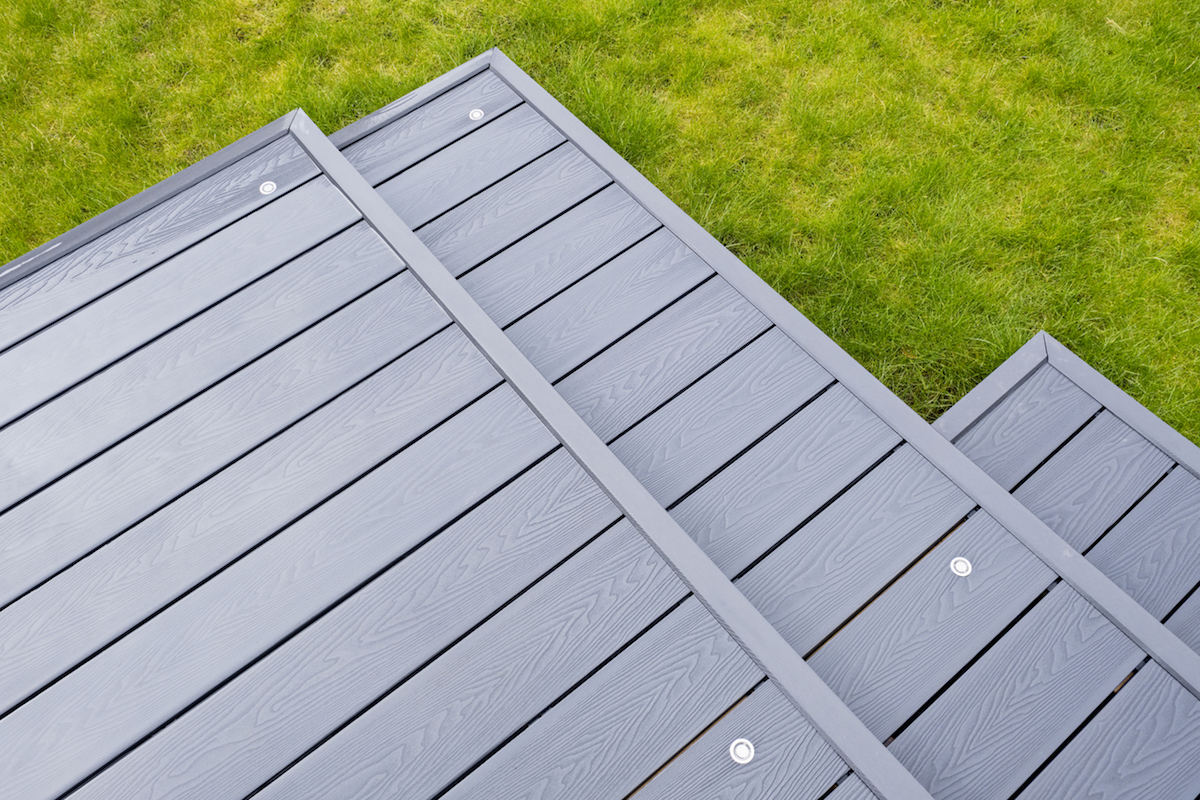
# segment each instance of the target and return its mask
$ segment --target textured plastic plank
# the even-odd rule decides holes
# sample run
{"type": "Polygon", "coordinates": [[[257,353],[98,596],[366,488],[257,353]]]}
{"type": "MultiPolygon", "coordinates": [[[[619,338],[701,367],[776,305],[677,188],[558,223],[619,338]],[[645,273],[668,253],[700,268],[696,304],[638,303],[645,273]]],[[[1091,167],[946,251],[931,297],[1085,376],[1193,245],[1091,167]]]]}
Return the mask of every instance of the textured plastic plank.
{"type": "Polygon", "coordinates": [[[1077,551],[1085,551],[1160,479],[1172,465],[1170,458],[1106,410],[1097,416],[1012,494],[1077,551]]]}
{"type": "Polygon", "coordinates": [[[603,799],[622,797],[634,789],[761,679],[762,673],[693,596],[461,781],[444,797],[455,800],[467,797],[603,799]]]}
{"type": "Polygon", "coordinates": [[[1010,490],[1073,434],[1077,429],[1100,409],[1100,405],[1052,366],[1046,364],[1036,370],[983,417],[954,441],[954,445],[1006,489],[1010,490]]]}
{"type": "MultiPolygon", "coordinates": [[[[514,734],[681,599],[687,592],[675,574],[626,521],[609,531],[411,679],[400,686],[264,789],[261,798],[376,798],[401,796],[418,800],[433,796],[514,734]]],[[[581,722],[595,718],[591,708],[576,712],[581,722]]],[[[491,797],[515,797],[498,789],[491,797]]]]}
{"type": "Polygon", "coordinates": [[[376,185],[438,151],[467,134],[491,122],[499,115],[518,105],[521,101],[501,79],[490,71],[485,71],[418,107],[344,149],[343,154],[367,180],[376,185]],[[483,115],[477,119],[472,118],[471,111],[482,111],[483,115]]]}
{"type": "Polygon", "coordinates": [[[881,741],[888,738],[998,635],[1056,578],[1055,574],[982,510],[954,531],[809,659],[813,668],[881,741]],[[974,569],[963,578],[950,571],[951,560],[965,556],[974,569]]]}
{"type": "Polygon", "coordinates": [[[274,434],[397,357],[447,324],[445,315],[407,271],[201,395],[7,512],[0,520],[8,532],[0,548],[7,567],[0,575],[0,598],[7,602],[178,496],[274,434]]]}
{"type": "Polygon", "coordinates": [[[1166,627],[1186,644],[1194,650],[1200,653],[1200,591],[1194,591],[1166,621],[1166,627]]]}
{"type": "Polygon", "coordinates": [[[484,189],[565,141],[561,134],[530,107],[522,105],[457,141],[378,186],[377,190],[409,227],[416,228],[484,189]]]}
{"type": "Polygon", "coordinates": [[[903,566],[910,563],[942,537],[974,507],[974,502],[910,446],[905,444],[738,580],[736,585],[800,654],[808,653],[889,582],[903,566]]]}
{"type": "Polygon", "coordinates": [[[86,658],[384,460],[498,383],[496,372],[458,330],[451,327],[305,419],[0,612],[0,712],[86,658]]]}
{"type": "Polygon", "coordinates": [[[1158,800],[1193,800],[1200,786],[1200,702],[1153,661],[1147,663],[1019,796],[1023,800],[1042,798],[1086,798],[1090,800],[1117,800],[1121,798],[1154,798],[1158,800]]]}
{"type": "MultiPolygon", "coordinates": [[[[664,507],[668,507],[767,432],[832,382],[829,374],[776,329],[764,334],[612,443],[613,452],[664,507]]],[[[842,396],[847,405],[853,402],[848,396],[842,396]]]]}
{"type": "Polygon", "coordinates": [[[506,334],[549,381],[555,381],[659,311],[712,274],[712,270],[668,231],[661,230],[637,244],[507,329],[506,334]]]}
{"type": "MultiPolygon", "coordinates": [[[[534,106],[625,189],[702,258],[774,324],[786,333],[924,456],[952,474],[956,483],[1087,599],[1098,605],[1123,632],[1160,662],[1178,680],[1200,698],[1200,655],[1188,648],[1086,560],[1072,556],[1062,540],[864,368],[668,198],[499,51],[493,52],[490,64],[529,104],[534,106]]],[[[893,769],[888,759],[858,762],[849,756],[845,757],[872,790],[886,796],[928,794],[902,769],[893,769]]],[[[875,752],[875,740],[863,729],[848,736],[866,752],[875,752]]],[[[831,731],[814,721],[822,732],[831,731]]],[[[731,597],[731,606],[741,604],[731,597]]]]}
{"type": "Polygon", "coordinates": [[[462,286],[499,326],[506,326],[616,256],[659,227],[658,222],[619,187],[609,186],[561,215],[461,277],[462,286]]]}
{"type": "Polygon", "coordinates": [[[876,800],[877,796],[868,789],[864,783],[855,775],[849,775],[839,783],[836,789],[825,800],[876,800]]]}
{"type": "Polygon", "coordinates": [[[714,277],[559,382],[555,388],[600,438],[608,442],[769,328],[769,323],[723,281],[714,277]]]}
{"type": "Polygon", "coordinates": [[[432,432],[402,454],[334,498],[0,720],[0,739],[13,744],[0,754],[0,776],[13,796],[34,799],[57,797],[192,704],[462,512],[500,486],[554,446],[553,438],[516,395],[504,386],[432,432]],[[402,508],[402,516],[381,531],[364,525],[382,506],[402,508]]]}
{"type": "MultiPolygon", "coordinates": [[[[74,797],[208,798],[246,796],[317,745],[333,731],[462,636],[619,517],[617,510],[568,453],[560,449],[366,586],[301,633],[84,786],[74,797]]],[[[610,577],[622,562],[636,578],[635,538],[628,530],[615,538],[627,547],[595,546],[531,592],[537,597],[523,602],[527,613],[544,614],[538,603],[565,609],[589,596],[608,603],[593,572],[610,577]],[[596,561],[617,555],[611,566],[596,561]]],[[[401,517],[400,504],[384,505],[366,524],[383,531],[401,517]]],[[[620,587],[621,592],[644,592],[648,587],[620,587]]],[[[512,638],[510,645],[527,644],[527,639],[512,638]]],[[[612,625],[620,616],[609,614],[605,621],[612,625]]],[[[470,731],[474,720],[459,721],[470,731]]],[[[441,690],[465,688],[462,683],[441,690]]],[[[438,732],[449,735],[450,725],[438,732]]]]}
{"type": "Polygon", "coordinates": [[[889,748],[938,800],[1011,796],[1144,658],[1143,653],[1109,621],[1065,583],[1060,583],[897,737],[889,748]]]}
{"type": "MultiPolygon", "coordinates": [[[[601,485],[635,527],[671,565],[689,588],[699,592],[705,605],[796,706],[873,789],[892,799],[929,800],[928,793],[846,708],[666,512],[564,400],[457,281],[302,112],[295,113],[291,131],[388,242],[404,255],[413,271],[526,402],[530,404],[561,443],[601,485]]],[[[949,444],[930,432],[950,452],[957,453],[949,444]]]]}
{"type": "Polygon", "coordinates": [[[701,797],[711,800],[818,800],[847,770],[846,765],[771,682],[767,681],[759,686],[677,757],[673,759],[644,787],[635,794],[637,800],[691,800],[701,797]],[[754,758],[749,764],[739,764],[730,757],[730,744],[740,738],[747,738],[754,746],[754,758]]]}
{"type": "Polygon", "coordinates": [[[325,178],[318,178],[209,238],[0,355],[0,375],[7,377],[7,389],[0,397],[0,426],[8,422],[109,364],[353,223],[360,216],[325,178]]]}
{"type": "Polygon", "coordinates": [[[840,385],[835,385],[670,510],[673,517],[728,576],[734,577],[900,443],[898,435],[840,385]]]}
{"type": "Polygon", "coordinates": [[[609,177],[571,144],[566,144],[539,158],[502,181],[444,214],[417,231],[419,238],[451,273],[458,276],[570,208],[610,183],[609,177]]]}
{"type": "Polygon", "coordinates": [[[271,201],[316,175],[319,170],[292,139],[283,138],[262,148],[82,246],[12,284],[0,288],[0,351],[6,348],[271,201]],[[267,179],[277,184],[276,194],[263,195],[258,188],[267,179]]]}
{"type": "Polygon", "coordinates": [[[947,439],[954,440],[977,420],[987,415],[989,411],[1040,366],[1048,361],[1044,332],[1035,335],[1023,345],[932,424],[933,429],[947,439]]]}
{"type": "Polygon", "coordinates": [[[9,506],[160,416],[403,269],[403,265],[366,224],[360,224],[295,260],[0,431],[0,509],[9,506]]]}
{"type": "Polygon", "coordinates": [[[1088,558],[1119,586],[1157,618],[1162,619],[1200,580],[1200,480],[1184,469],[1176,468],[1129,512],[1088,554],[1088,558]]]}

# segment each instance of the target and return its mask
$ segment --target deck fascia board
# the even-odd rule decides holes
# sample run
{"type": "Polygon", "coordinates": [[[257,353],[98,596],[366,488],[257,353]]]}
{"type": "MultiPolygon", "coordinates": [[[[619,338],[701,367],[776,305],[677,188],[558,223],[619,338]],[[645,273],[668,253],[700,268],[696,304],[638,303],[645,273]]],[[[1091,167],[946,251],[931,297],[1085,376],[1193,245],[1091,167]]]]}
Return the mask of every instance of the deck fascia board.
{"type": "Polygon", "coordinates": [[[181,193],[250,154],[286,135],[297,111],[293,110],[246,136],[58,236],[0,268],[0,290],[8,286],[85,245],[143,213],[181,193]]]}
{"type": "Polygon", "coordinates": [[[1046,346],[1049,363],[1071,380],[1108,410],[1169,456],[1194,476],[1200,478],[1200,447],[1181,434],[1050,335],[1041,331],[1046,346]]]}
{"type": "Polygon", "coordinates": [[[1200,699],[1200,657],[998,484],[770,286],[499,50],[491,51],[491,68],[579,148],[612,177],[613,181],[641,203],[671,231],[856,396],[1078,592],[1101,611],[1119,629],[1200,699]]]}
{"type": "Polygon", "coordinates": [[[304,113],[297,113],[290,130],[305,151],[405,263],[435,299],[653,547],[666,560],[706,608],[872,790],[886,800],[929,800],[930,795],[865,727],[604,444],[420,240],[304,113]]]}

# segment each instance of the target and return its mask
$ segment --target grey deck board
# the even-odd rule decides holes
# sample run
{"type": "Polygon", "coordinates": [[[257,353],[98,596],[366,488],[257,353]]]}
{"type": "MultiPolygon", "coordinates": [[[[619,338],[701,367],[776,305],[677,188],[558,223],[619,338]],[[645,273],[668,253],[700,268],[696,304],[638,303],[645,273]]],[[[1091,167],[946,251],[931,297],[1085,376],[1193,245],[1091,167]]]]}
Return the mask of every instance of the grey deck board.
{"type": "Polygon", "coordinates": [[[384,127],[348,146],[344,151],[347,158],[367,180],[376,185],[432,154],[471,131],[489,123],[499,115],[519,104],[521,99],[492,71],[485,71],[389,123],[384,127]],[[472,120],[469,115],[475,109],[483,111],[485,116],[478,120],[472,120]]]}
{"type": "Polygon", "coordinates": [[[876,800],[876,797],[856,775],[849,775],[839,783],[836,789],[828,796],[827,800],[876,800]]]}
{"type": "Polygon", "coordinates": [[[360,224],[295,260],[0,431],[0,509],[8,507],[238,369],[404,268],[367,225],[360,224]]]}
{"type": "Polygon", "coordinates": [[[609,177],[571,144],[566,144],[539,158],[497,184],[450,210],[417,231],[419,238],[453,275],[460,275],[609,184],[609,177]]]}
{"type": "Polygon", "coordinates": [[[555,446],[552,436],[518,397],[505,387],[465,410],[403,453],[253,552],[0,720],[0,739],[15,744],[0,755],[0,774],[9,790],[23,798],[56,797],[194,702],[457,515],[555,446]],[[401,505],[404,517],[385,529],[368,531],[362,523],[380,510],[380,503],[401,505]]]}
{"type": "MultiPolygon", "coordinates": [[[[400,686],[264,789],[260,798],[338,797],[342,799],[402,796],[416,800],[434,795],[515,733],[682,598],[687,592],[678,578],[627,521],[610,530],[412,678],[400,686]]],[[[593,719],[593,708],[581,712],[583,719],[593,719]]],[[[492,797],[514,797],[497,788],[492,797]]]]}
{"type": "Polygon", "coordinates": [[[893,741],[889,748],[938,800],[1010,796],[1099,705],[1140,662],[1144,654],[1107,619],[1065,583],[1060,583],[994,645],[960,678],[893,741]]]}
{"type": "Polygon", "coordinates": [[[1185,470],[1176,468],[1144,498],[1089,552],[1088,558],[1126,592],[1159,619],[1165,617],[1186,594],[1200,582],[1200,481],[1185,470]]]}
{"type": "Polygon", "coordinates": [[[0,574],[0,599],[10,600],[136,522],[351,385],[380,368],[447,324],[446,316],[407,271],[174,411],[1,516],[6,532],[0,551],[10,568],[0,574]]]}
{"type": "Polygon", "coordinates": [[[1154,798],[1158,800],[1193,800],[1200,788],[1200,702],[1153,661],[1147,663],[1019,796],[1023,800],[1046,798],[1086,797],[1090,800],[1117,800],[1121,798],[1154,798]]]}
{"type": "MultiPolygon", "coordinates": [[[[620,516],[611,502],[570,456],[561,448],[240,676],[84,786],[74,797],[196,798],[245,797],[318,744],[329,734],[463,635],[620,516]]],[[[516,615],[539,616],[548,608],[572,609],[591,599],[608,604],[600,574],[613,581],[619,564],[628,570],[623,578],[663,578],[670,574],[661,567],[652,576],[638,572],[637,539],[627,528],[609,543],[594,546],[530,591],[532,596],[487,625],[504,627],[513,636],[529,632],[509,623],[516,615]]],[[[403,516],[397,503],[371,518],[367,524],[383,531],[403,516]]],[[[465,686],[481,692],[477,682],[442,684],[438,697],[465,686]]],[[[636,589],[618,582],[621,593],[644,598],[651,582],[636,589]]],[[[487,652],[511,665],[517,654],[496,649],[487,652]]],[[[454,768],[443,747],[437,760],[443,769],[454,768]]],[[[476,722],[467,714],[456,726],[470,731],[476,722]]],[[[617,624],[620,615],[611,614],[597,624],[617,624]]],[[[442,744],[453,726],[438,730],[442,744]]],[[[583,619],[558,624],[583,627],[583,619]]],[[[436,684],[423,677],[425,689],[436,684]]],[[[513,638],[510,645],[529,641],[513,638]]]]}
{"type": "Polygon", "coordinates": [[[639,800],[692,800],[701,797],[711,800],[817,800],[847,771],[845,764],[771,682],[767,680],[668,764],[645,786],[634,795],[639,800]],[[737,764],[729,755],[730,744],[738,738],[746,738],[755,746],[755,756],[749,764],[737,764]]]}
{"type": "Polygon", "coordinates": [[[1194,591],[1166,621],[1166,627],[1192,649],[1200,652],[1200,591],[1194,591]]]}
{"type": "Polygon", "coordinates": [[[565,141],[561,133],[529,106],[521,105],[488,124],[474,131],[376,187],[379,193],[410,228],[417,228],[565,141]]]}
{"type": "Polygon", "coordinates": [[[20,280],[0,290],[0,352],[5,349],[195,243],[317,175],[318,169],[295,142],[285,137],[244,158],[20,280]],[[259,185],[269,179],[279,186],[274,195],[260,194],[259,185]]]}
{"type": "Polygon", "coordinates": [[[808,662],[878,738],[886,740],[1052,583],[1056,575],[986,513],[979,512],[948,536],[810,658],[808,662]],[[974,566],[970,575],[960,578],[949,569],[952,558],[967,557],[974,566]]]}
{"type": "Polygon", "coordinates": [[[456,328],[449,328],[422,345],[63,572],[0,611],[0,714],[54,677],[65,672],[318,504],[497,384],[500,379],[490,365],[456,328]]]}
{"type": "Polygon", "coordinates": [[[670,510],[672,515],[728,577],[734,577],[901,442],[898,436],[841,386],[835,385],[670,510]]]}
{"type": "Polygon", "coordinates": [[[557,383],[555,388],[600,438],[608,442],[770,327],[769,323],[723,281],[714,277],[557,383]]]}
{"type": "Polygon", "coordinates": [[[39,333],[0,355],[0,375],[22,376],[0,395],[0,426],[7,423],[221,299],[353,223],[359,216],[323,176],[283,197],[39,333]]]}
{"type": "Polygon", "coordinates": [[[659,227],[658,222],[619,187],[609,186],[491,258],[461,278],[461,284],[499,326],[506,326],[629,247],[659,227]]]}
{"type": "Polygon", "coordinates": [[[1006,489],[1010,490],[1048,456],[1085,422],[1100,409],[1100,405],[1052,366],[1045,363],[954,441],[954,445],[1006,489]]]}
{"type": "Polygon", "coordinates": [[[712,270],[668,231],[659,230],[506,329],[506,334],[547,379],[553,382],[625,334],[712,274],[712,270]]]}
{"type": "Polygon", "coordinates": [[[690,598],[448,792],[447,800],[472,797],[599,799],[625,796],[761,679],[762,673],[695,598],[690,598]]]}
{"type": "Polygon", "coordinates": [[[1108,412],[1101,412],[1014,492],[1014,496],[1076,550],[1085,551],[1119,519],[1172,465],[1170,459],[1127,425],[1108,412]]]}
{"type": "Polygon", "coordinates": [[[941,538],[975,506],[965,494],[911,447],[905,444],[737,581],[737,586],[801,655],[809,652],[895,577],[896,573],[941,538]]]}
{"type": "MultiPolygon", "coordinates": [[[[613,452],[665,508],[673,503],[832,382],[827,372],[775,329],[757,339],[610,444],[613,452]]],[[[853,400],[847,395],[843,400],[849,405],[853,400]]]]}

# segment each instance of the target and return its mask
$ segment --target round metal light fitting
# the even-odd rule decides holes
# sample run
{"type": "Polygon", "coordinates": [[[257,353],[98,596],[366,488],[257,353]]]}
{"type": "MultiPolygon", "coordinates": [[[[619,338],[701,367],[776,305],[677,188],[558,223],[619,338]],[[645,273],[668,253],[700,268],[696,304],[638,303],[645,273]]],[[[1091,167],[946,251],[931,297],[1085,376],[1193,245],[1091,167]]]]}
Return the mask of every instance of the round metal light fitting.
{"type": "Polygon", "coordinates": [[[261,184],[259,188],[260,194],[267,195],[274,193],[276,191],[277,187],[276,183],[272,181],[266,181],[261,184]]]}
{"type": "Polygon", "coordinates": [[[972,566],[970,561],[964,557],[956,557],[951,560],[950,567],[953,573],[961,577],[968,576],[972,571],[972,566]]]}
{"type": "Polygon", "coordinates": [[[485,116],[485,112],[481,109],[476,108],[470,111],[468,115],[470,120],[475,121],[481,120],[485,116]]]}
{"type": "Polygon", "coordinates": [[[744,764],[748,763],[754,758],[755,752],[753,744],[748,740],[744,738],[740,738],[733,741],[730,746],[729,751],[731,757],[737,764],[744,764]]]}

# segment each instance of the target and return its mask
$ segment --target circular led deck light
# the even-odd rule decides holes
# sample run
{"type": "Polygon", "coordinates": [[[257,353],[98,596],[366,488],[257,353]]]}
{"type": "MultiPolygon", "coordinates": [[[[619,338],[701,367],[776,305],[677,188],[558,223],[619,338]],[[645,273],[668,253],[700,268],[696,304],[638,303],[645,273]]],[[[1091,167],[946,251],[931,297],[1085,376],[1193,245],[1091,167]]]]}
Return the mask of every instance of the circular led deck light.
{"type": "Polygon", "coordinates": [[[261,184],[259,188],[260,194],[267,195],[274,193],[277,187],[276,183],[272,181],[266,181],[261,184]]]}
{"type": "Polygon", "coordinates": [[[737,764],[745,764],[750,762],[754,757],[755,752],[753,744],[748,740],[744,738],[740,738],[733,741],[730,746],[729,751],[731,757],[737,764]]]}
{"type": "Polygon", "coordinates": [[[469,119],[473,121],[479,121],[485,116],[485,112],[481,109],[474,109],[469,112],[469,119]]]}
{"type": "Polygon", "coordinates": [[[964,557],[955,557],[949,565],[953,573],[961,577],[968,576],[972,570],[972,566],[970,561],[964,557]]]}

